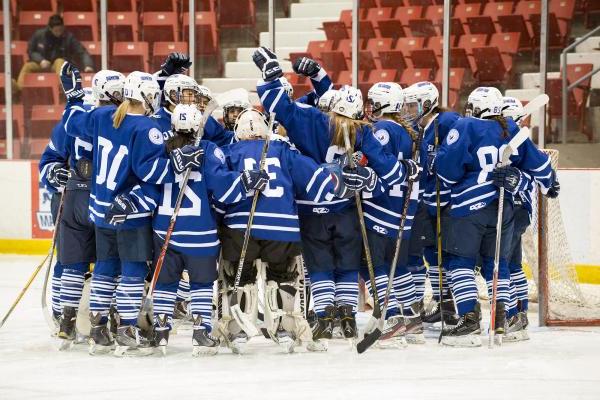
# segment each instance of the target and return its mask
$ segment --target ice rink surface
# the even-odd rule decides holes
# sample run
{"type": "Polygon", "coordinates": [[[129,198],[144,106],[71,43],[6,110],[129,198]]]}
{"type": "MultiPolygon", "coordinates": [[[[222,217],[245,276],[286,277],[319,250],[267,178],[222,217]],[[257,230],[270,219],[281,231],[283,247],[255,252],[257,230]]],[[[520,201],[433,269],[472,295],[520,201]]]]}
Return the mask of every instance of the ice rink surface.
{"type": "MultiPolygon", "coordinates": [[[[600,399],[600,329],[588,328],[557,329],[530,327],[530,341],[493,348],[460,349],[441,347],[431,333],[426,345],[413,345],[401,350],[382,350],[374,348],[359,356],[345,341],[331,341],[327,353],[309,353],[302,349],[291,355],[281,354],[276,346],[263,338],[253,338],[248,345],[248,354],[241,356],[231,354],[229,350],[223,348],[218,356],[207,358],[191,358],[191,331],[182,328],[170,341],[167,357],[157,356],[119,359],[109,355],[91,356],[87,354],[87,346],[80,345],[67,352],[58,352],[58,340],[51,337],[41,311],[40,296],[43,277],[41,272],[29,291],[0,332],[0,399],[204,399],[304,399],[308,400],[335,399],[517,399],[522,400],[547,399],[600,399]]],[[[42,257],[0,256],[0,315],[4,315],[42,257]]],[[[538,316],[531,312],[530,319],[534,324],[538,316]]],[[[360,322],[364,322],[366,315],[360,315],[360,322]]]]}

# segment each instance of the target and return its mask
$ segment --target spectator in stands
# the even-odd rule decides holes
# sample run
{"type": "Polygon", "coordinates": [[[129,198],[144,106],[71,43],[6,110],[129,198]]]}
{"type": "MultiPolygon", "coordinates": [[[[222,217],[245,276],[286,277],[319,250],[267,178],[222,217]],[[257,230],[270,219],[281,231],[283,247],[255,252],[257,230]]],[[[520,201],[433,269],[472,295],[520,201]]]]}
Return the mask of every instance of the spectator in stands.
{"type": "Polygon", "coordinates": [[[94,72],[93,62],[88,52],[74,36],[70,33],[65,31],[63,18],[58,14],[50,16],[47,27],[37,30],[29,41],[28,46],[29,61],[25,63],[20,72],[17,81],[17,85],[19,89],[23,86],[26,73],[40,72],[52,70],[60,75],[61,67],[65,60],[76,62],[83,66],[84,72],[94,72]]]}

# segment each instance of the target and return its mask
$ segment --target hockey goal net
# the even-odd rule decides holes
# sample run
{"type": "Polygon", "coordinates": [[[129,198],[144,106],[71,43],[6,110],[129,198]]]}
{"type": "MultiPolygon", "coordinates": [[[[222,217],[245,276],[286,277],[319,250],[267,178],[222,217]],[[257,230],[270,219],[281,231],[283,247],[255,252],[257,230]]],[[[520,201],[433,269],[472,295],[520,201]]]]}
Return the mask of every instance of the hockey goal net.
{"type": "MultiPolygon", "coordinates": [[[[549,199],[536,193],[533,197],[534,201],[531,225],[523,236],[523,261],[525,268],[529,268],[531,275],[529,282],[530,290],[530,299],[539,303],[540,325],[557,326],[577,326],[600,325],[600,287],[596,285],[588,285],[579,282],[576,267],[573,261],[560,205],[560,196],[556,199],[549,199]]],[[[550,157],[554,170],[558,165],[559,152],[555,150],[544,150],[550,157]]]]}

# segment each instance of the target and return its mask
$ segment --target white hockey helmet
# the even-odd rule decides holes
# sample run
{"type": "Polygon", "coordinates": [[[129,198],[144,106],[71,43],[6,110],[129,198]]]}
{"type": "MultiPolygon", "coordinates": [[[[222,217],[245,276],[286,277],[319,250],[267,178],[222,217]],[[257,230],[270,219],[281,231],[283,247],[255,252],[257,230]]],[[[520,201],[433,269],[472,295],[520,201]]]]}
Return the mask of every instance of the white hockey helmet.
{"type": "Polygon", "coordinates": [[[134,71],[128,75],[125,81],[123,92],[126,99],[136,100],[142,103],[147,114],[154,114],[160,106],[161,91],[158,83],[155,77],[151,74],[139,71],[134,71]]]}
{"type": "Polygon", "coordinates": [[[363,114],[363,99],[361,91],[349,85],[343,85],[337,92],[331,109],[334,113],[353,119],[361,119],[363,114]]]}
{"type": "Polygon", "coordinates": [[[281,77],[280,80],[281,83],[284,90],[291,100],[293,97],[294,90],[293,87],[285,77],[281,77]]]}
{"type": "Polygon", "coordinates": [[[524,115],[524,109],[521,101],[514,97],[508,96],[504,96],[503,101],[502,116],[507,117],[511,117],[515,122],[519,122],[519,121],[524,115]]]}
{"type": "Polygon", "coordinates": [[[394,82],[378,82],[371,87],[368,92],[368,96],[366,108],[366,112],[367,116],[370,120],[375,121],[382,117],[383,114],[389,114],[398,113],[402,110],[404,102],[404,96],[403,91],[400,85],[394,82]]]}
{"type": "Polygon", "coordinates": [[[202,113],[194,105],[182,104],[177,104],[174,109],[171,116],[171,123],[173,132],[197,133],[199,129],[202,117],[202,113]]]}
{"type": "Polygon", "coordinates": [[[405,89],[405,106],[403,112],[403,118],[411,123],[419,120],[433,111],[439,104],[439,92],[437,88],[433,83],[426,81],[422,81],[414,84],[405,89]]]}
{"type": "Polygon", "coordinates": [[[199,110],[203,112],[210,101],[213,98],[212,93],[208,87],[200,85],[198,85],[198,92],[196,96],[195,102],[199,110]]]}
{"type": "Polygon", "coordinates": [[[503,106],[503,97],[500,91],[494,87],[478,87],[469,95],[465,111],[465,116],[469,117],[481,118],[481,119],[494,116],[501,115],[503,106]]]}
{"type": "Polygon", "coordinates": [[[238,140],[251,140],[269,138],[269,127],[268,122],[264,114],[253,108],[246,108],[238,115],[234,129],[235,135],[238,140]]]}
{"type": "Polygon", "coordinates": [[[251,108],[250,100],[246,97],[240,97],[227,101],[223,106],[223,121],[227,130],[235,130],[236,120],[241,113],[245,110],[251,108]]]}
{"type": "Polygon", "coordinates": [[[84,105],[94,106],[96,104],[96,100],[93,93],[93,89],[89,87],[84,87],[83,90],[84,93],[83,102],[84,105]]]}
{"type": "Polygon", "coordinates": [[[123,98],[123,90],[125,82],[125,76],[120,72],[109,70],[100,70],[92,77],[92,89],[95,100],[99,102],[106,102],[110,101],[115,102],[120,102],[123,98]]]}
{"type": "Polygon", "coordinates": [[[163,88],[166,101],[174,106],[180,103],[191,104],[196,101],[196,97],[199,93],[199,86],[193,78],[183,74],[175,74],[168,77],[166,80],[163,88]],[[190,93],[184,91],[192,91],[190,93]]]}
{"type": "Polygon", "coordinates": [[[327,91],[318,99],[317,108],[321,111],[326,113],[330,111],[331,111],[332,105],[337,94],[337,90],[333,89],[331,89],[327,91]]]}

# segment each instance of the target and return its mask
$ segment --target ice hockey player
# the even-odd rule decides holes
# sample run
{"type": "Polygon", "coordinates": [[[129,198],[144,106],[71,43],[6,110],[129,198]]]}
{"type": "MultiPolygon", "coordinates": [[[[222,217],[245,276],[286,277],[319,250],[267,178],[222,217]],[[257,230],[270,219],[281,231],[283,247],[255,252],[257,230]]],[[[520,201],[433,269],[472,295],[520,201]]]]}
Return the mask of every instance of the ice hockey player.
{"type": "MultiPolygon", "coordinates": [[[[355,233],[360,229],[355,207],[349,199],[341,199],[321,203],[298,198],[301,232],[305,262],[309,273],[317,320],[313,325],[313,339],[331,339],[333,318],[340,314],[342,331],[348,340],[357,336],[355,317],[358,298],[358,272],[361,262],[361,237],[355,233]]],[[[283,74],[274,53],[265,48],[260,48],[253,54],[253,60],[262,73],[263,81],[258,83],[257,90],[265,108],[276,113],[276,119],[284,126],[291,141],[301,153],[312,158],[318,163],[332,163],[346,154],[344,139],[344,127],[347,127],[351,145],[357,150],[367,142],[381,147],[367,123],[362,121],[363,107],[362,95],[358,89],[351,87],[341,88],[332,105],[332,111],[326,114],[313,107],[292,102],[284,92],[279,79],[283,74]]],[[[406,177],[406,169],[403,165],[393,168],[399,161],[393,160],[394,165],[387,165],[376,173],[371,167],[359,167],[354,171],[344,171],[346,177],[353,181],[358,190],[375,190],[378,183],[378,174],[382,176],[390,172],[406,177]]],[[[367,158],[371,158],[367,151],[363,151],[367,158]]]]}
{"type": "MultiPolygon", "coordinates": [[[[441,305],[444,309],[445,325],[455,325],[457,321],[454,303],[449,290],[446,269],[438,266],[437,241],[437,219],[436,178],[433,172],[424,173],[421,180],[423,197],[413,221],[409,255],[409,267],[413,275],[418,292],[419,300],[423,300],[425,285],[425,267],[423,260],[427,262],[429,268],[427,272],[432,288],[434,301],[429,305],[424,307],[423,318],[424,325],[431,327],[441,321],[439,309],[440,305],[439,273],[442,272],[442,288],[444,301],[441,305]]],[[[439,104],[439,91],[433,83],[424,81],[416,83],[405,89],[404,117],[409,121],[417,125],[423,132],[424,151],[421,157],[421,165],[426,168],[428,159],[433,159],[438,146],[443,142],[447,134],[455,123],[460,117],[458,113],[442,109],[439,104]]],[[[450,189],[440,187],[440,206],[443,210],[450,200],[450,189]]],[[[449,254],[443,254],[441,259],[447,261],[449,254]]]]}
{"type": "MultiPolygon", "coordinates": [[[[513,196],[514,208],[514,229],[509,252],[508,265],[510,272],[510,302],[508,306],[507,316],[508,320],[504,340],[510,342],[530,339],[527,332],[528,320],[527,315],[529,294],[527,280],[523,271],[522,262],[522,249],[521,238],[531,221],[532,207],[532,199],[537,193],[535,179],[529,187],[513,196]]],[[[512,118],[519,126],[523,126],[525,116],[523,107],[520,101],[514,97],[504,96],[502,114],[505,118],[512,118]]],[[[559,196],[560,185],[556,177],[556,172],[552,169],[551,185],[547,191],[541,186],[542,193],[553,199],[559,196]]]]}
{"type": "MultiPolygon", "coordinates": [[[[341,184],[309,158],[300,154],[285,140],[277,135],[270,134],[267,120],[263,114],[253,109],[247,109],[238,116],[235,129],[238,142],[224,148],[228,163],[233,170],[241,171],[258,166],[265,139],[270,141],[265,161],[265,167],[269,180],[258,201],[247,251],[245,256],[240,285],[244,290],[238,292],[239,303],[247,305],[248,313],[251,305],[258,303],[251,298],[257,296],[256,278],[258,269],[265,278],[265,307],[264,318],[267,331],[273,340],[280,345],[285,352],[292,352],[297,339],[310,342],[312,338],[309,327],[301,311],[294,309],[301,291],[300,282],[303,272],[299,259],[300,251],[300,229],[295,198],[300,195],[317,203],[333,200],[336,188],[341,188],[341,184]]],[[[253,199],[249,198],[244,201],[228,205],[220,234],[223,246],[224,277],[228,287],[232,286],[238,266],[245,232],[253,199]]],[[[235,352],[242,351],[247,337],[233,319],[225,328],[235,352]]]]}
{"type": "MultiPolygon", "coordinates": [[[[496,168],[504,147],[519,130],[514,122],[501,116],[503,104],[502,96],[498,89],[491,87],[479,87],[469,95],[466,111],[467,118],[459,119],[448,133],[433,162],[438,177],[451,188],[451,199],[443,234],[445,251],[451,254],[448,267],[451,281],[451,286],[460,317],[457,325],[442,332],[442,344],[453,346],[480,346],[480,306],[477,299],[477,287],[475,281],[474,270],[477,257],[482,256],[482,274],[490,283],[493,270],[498,204],[498,189],[495,185],[500,185],[510,193],[515,193],[524,189],[529,181],[527,173],[520,172],[535,170],[535,174],[540,177],[552,174],[548,163],[544,168],[546,161],[531,141],[525,141],[510,159],[511,166],[503,168],[504,174],[503,178],[493,179],[492,173],[496,168]]],[[[505,199],[501,224],[500,261],[495,322],[495,328],[499,336],[504,333],[506,314],[505,304],[509,302],[509,288],[510,276],[507,259],[514,227],[514,216],[512,200],[509,195],[505,199]]],[[[488,292],[492,291],[489,283],[488,292]]],[[[546,179],[545,186],[550,184],[546,179]]]]}
{"type": "Polygon", "coordinates": [[[161,91],[155,77],[149,74],[137,71],[129,74],[124,85],[124,100],[118,108],[110,106],[96,108],[88,112],[78,109],[82,98],[81,79],[78,69],[66,62],[61,70],[61,80],[67,99],[67,106],[63,118],[68,135],[88,138],[93,141],[94,177],[90,197],[90,216],[96,227],[96,252],[97,260],[91,282],[90,309],[92,328],[90,334],[91,352],[109,349],[113,343],[106,326],[108,309],[115,289],[119,320],[116,355],[124,355],[130,348],[133,354],[148,354],[149,340],[142,336],[137,324],[144,288],[144,279],[148,272],[147,262],[152,260],[152,234],[149,213],[134,213],[116,229],[115,224],[132,205],[118,195],[127,192],[142,181],[157,184],[175,181],[175,173],[190,166],[199,168],[198,157],[202,150],[195,148],[174,150],[171,159],[164,157],[164,138],[154,118],[148,117],[157,111],[161,91]],[[120,273],[121,279],[117,287],[116,278],[120,273]]]}
{"type": "MultiPolygon", "coordinates": [[[[363,204],[367,234],[375,271],[378,296],[382,305],[387,286],[389,271],[393,261],[395,246],[407,191],[406,181],[414,181],[411,198],[405,224],[400,254],[393,279],[395,299],[391,300],[387,315],[388,325],[406,324],[406,340],[402,331],[387,340],[380,340],[379,346],[404,347],[406,341],[414,343],[424,343],[423,331],[413,277],[408,268],[408,253],[413,219],[419,199],[419,183],[420,167],[411,158],[414,151],[420,140],[410,124],[401,118],[404,101],[404,94],[399,84],[392,82],[378,82],[369,89],[366,110],[367,117],[373,124],[375,142],[362,141],[362,150],[368,155],[367,160],[370,167],[387,172],[379,176],[385,182],[386,192],[373,198],[373,193],[363,193],[363,204]],[[403,168],[407,172],[403,175],[396,172],[403,168]],[[407,317],[405,322],[401,316],[407,317]]],[[[361,274],[366,283],[370,286],[367,270],[363,267],[361,274]]]]}
{"type": "MultiPolygon", "coordinates": [[[[292,66],[294,72],[299,75],[310,78],[310,81],[313,87],[313,90],[297,99],[296,102],[306,104],[313,106],[317,106],[319,99],[328,91],[333,89],[333,84],[330,77],[322,66],[313,59],[306,57],[296,58],[292,66]]],[[[290,99],[293,99],[293,88],[286,79],[282,76],[282,84],[285,89],[290,99]]]]}
{"type": "MultiPolygon", "coordinates": [[[[211,115],[208,119],[204,128],[204,132],[203,139],[211,141],[218,146],[224,146],[233,143],[235,135],[233,131],[227,129],[221,124],[211,115]]],[[[212,98],[212,93],[207,87],[198,85],[198,91],[199,93],[196,99],[196,105],[202,113],[212,98]]]]}

